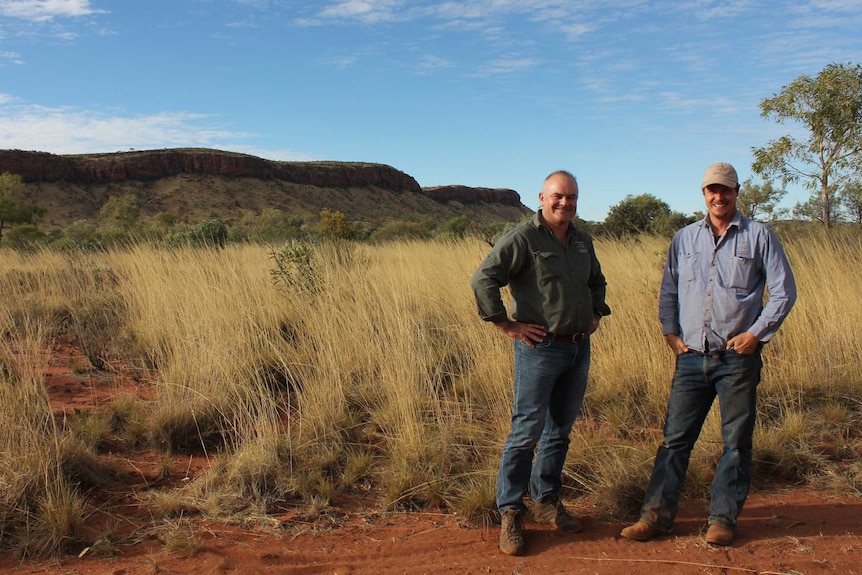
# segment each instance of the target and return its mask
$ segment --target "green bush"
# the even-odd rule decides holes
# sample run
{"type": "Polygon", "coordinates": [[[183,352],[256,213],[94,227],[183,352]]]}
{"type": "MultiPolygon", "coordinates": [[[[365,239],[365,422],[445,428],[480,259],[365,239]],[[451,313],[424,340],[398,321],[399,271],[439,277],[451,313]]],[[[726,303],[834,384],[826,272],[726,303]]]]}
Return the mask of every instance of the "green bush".
{"type": "Polygon", "coordinates": [[[20,224],[9,228],[5,235],[5,242],[14,249],[21,250],[31,249],[43,245],[47,242],[47,237],[45,233],[41,231],[33,224],[20,224]]]}

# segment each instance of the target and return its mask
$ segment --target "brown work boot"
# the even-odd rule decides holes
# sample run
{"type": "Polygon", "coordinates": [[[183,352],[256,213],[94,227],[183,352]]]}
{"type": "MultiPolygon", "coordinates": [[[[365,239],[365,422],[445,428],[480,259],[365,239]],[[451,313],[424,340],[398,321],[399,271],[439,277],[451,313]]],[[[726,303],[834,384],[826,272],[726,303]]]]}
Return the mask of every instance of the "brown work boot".
{"type": "Polygon", "coordinates": [[[517,556],[522,555],[525,551],[526,546],[524,530],[520,511],[515,509],[506,509],[501,514],[501,527],[499,545],[500,549],[504,554],[517,556]]]}
{"type": "Polygon", "coordinates": [[[532,517],[535,522],[541,524],[553,524],[557,529],[570,532],[580,532],[583,528],[581,521],[569,514],[564,506],[557,496],[551,496],[542,501],[537,501],[533,503],[532,510],[532,517]]]}
{"type": "Polygon", "coordinates": [[[727,527],[717,524],[710,524],[705,537],[706,542],[714,545],[727,546],[733,543],[734,537],[734,531],[727,527]]]}
{"type": "Polygon", "coordinates": [[[642,542],[647,541],[658,535],[663,534],[660,530],[643,520],[640,520],[632,525],[623,529],[620,534],[622,537],[642,542]]]}

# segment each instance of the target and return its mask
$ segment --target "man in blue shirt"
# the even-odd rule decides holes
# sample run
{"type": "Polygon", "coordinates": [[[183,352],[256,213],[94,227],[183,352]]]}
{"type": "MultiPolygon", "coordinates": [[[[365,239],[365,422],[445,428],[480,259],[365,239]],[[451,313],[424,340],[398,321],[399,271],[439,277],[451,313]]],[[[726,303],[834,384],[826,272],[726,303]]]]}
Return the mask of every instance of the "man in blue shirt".
{"type": "Polygon", "coordinates": [[[779,240],[767,226],[740,215],[735,204],[739,193],[738,174],[730,164],[719,163],[708,166],[701,186],[708,212],[705,218],[678,231],[671,242],[662,279],[658,314],[667,343],[676,356],[676,367],[668,403],[663,442],[658,451],[638,522],[622,530],[621,536],[641,542],[671,531],[692,450],[716,396],[719,400],[724,448],[712,485],[707,543],[719,545],[731,545],[738,518],[748,494],[751,480],[752,437],[755,423],[757,387],[760,381],[762,346],[773,337],[797,299],[793,275],[779,240]],[[764,287],[768,289],[768,302],[763,306],[764,287]]]}

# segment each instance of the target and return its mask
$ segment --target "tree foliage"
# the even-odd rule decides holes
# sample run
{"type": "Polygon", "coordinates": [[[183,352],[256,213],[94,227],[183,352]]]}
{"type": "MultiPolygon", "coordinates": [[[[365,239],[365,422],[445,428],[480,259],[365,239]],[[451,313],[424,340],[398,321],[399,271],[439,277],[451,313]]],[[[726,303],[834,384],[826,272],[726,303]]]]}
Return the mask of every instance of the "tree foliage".
{"type": "Polygon", "coordinates": [[[383,226],[374,230],[368,238],[373,242],[377,242],[414,239],[415,240],[426,240],[431,238],[434,232],[435,224],[432,219],[427,219],[420,222],[412,222],[400,221],[390,222],[383,226]]]}
{"type": "Polygon", "coordinates": [[[118,231],[126,233],[130,231],[138,221],[140,213],[140,208],[137,196],[133,194],[126,194],[122,196],[111,196],[102,206],[99,213],[100,220],[107,229],[114,231],[118,231]]]}
{"type": "Polygon", "coordinates": [[[611,207],[602,227],[602,231],[618,236],[635,235],[646,233],[668,236],[672,236],[674,232],[688,223],[691,220],[681,213],[672,211],[667,203],[650,194],[642,194],[637,196],[629,195],[622,201],[611,207]]]}
{"type": "Polygon", "coordinates": [[[605,220],[606,230],[616,235],[634,235],[650,231],[650,225],[656,217],[667,215],[671,212],[669,205],[663,201],[650,194],[642,194],[637,196],[629,195],[623,200],[609,209],[609,213],[605,220]]]}
{"type": "Polygon", "coordinates": [[[229,232],[227,225],[222,221],[215,219],[206,220],[195,226],[188,232],[187,236],[191,244],[196,245],[202,245],[214,247],[224,247],[227,241],[229,232]]]}
{"type": "Polygon", "coordinates": [[[5,229],[17,224],[26,224],[35,225],[46,212],[45,208],[34,203],[25,201],[18,196],[22,191],[24,186],[23,179],[18,175],[3,172],[0,176],[0,238],[5,229]]]}
{"type": "Polygon", "coordinates": [[[305,221],[299,216],[274,208],[267,208],[258,213],[251,211],[246,211],[238,224],[232,228],[232,237],[244,239],[249,241],[273,243],[302,238],[304,234],[305,221]]]}
{"type": "Polygon", "coordinates": [[[680,229],[695,220],[679,212],[673,211],[667,214],[661,214],[654,218],[649,227],[649,232],[660,236],[671,237],[680,229]]]}
{"type": "Polygon", "coordinates": [[[154,239],[163,239],[171,233],[176,223],[176,217],[171,213],[166,211],[162,211],[155,214],[150,225],[147,230],[146,235],[154,239]]]}
{"type": "Polygon", "coordinates": [[[862,224],[862,179],[857,179],[846,182],[839,192],[839,197],[842,204],[849,216],[851,220],[857,224],[862,224]]]}
{"type": "Polygon", "coordinates": [[[785,189],[775,187],[771,180],[766,180],[761,184],[756,184],[750,179],[745,181],[741,187],[737,201],[737,207],[742,214],[752,219],[759,220],[774,221],[783,210],[777,210],[777,203],[787,194],[785,189]]]}
{"type": "Polygon", "coordinates": [[[752,169],[765,177],[780,176],[783,184],[800,181],[818,198],[817,202],[808,201],[808,208],[817,203],[821,209],[819,219],[828,230],[836,212],[832,204],[838,184],[858,171],[862,154],[862,65],[832,63],[828,65],[814,78],[803,74],[776,94],[760,102],[761,115],[782,124],[792,122],[805,129],[804,139],[788,135],[769,142],[765,147],[752,149],[755,159],[752,169]]]}
{"type": "Polygon", "coordinates": [[[38,229],[34,224],[18,224],[10,227],[7,232],[5,238],[6,243],[15,249],[20,250],[24,250],[45,244],[47,240],[46,234],[38,229]]]}
{"type": "Polygon", "coordinates": [[[833,186],[827,193],[827,200],[824,205],[823,197],[817,195],[813,195],[807,200],[803,202],[797,202],[793,208],[793,215],[795,219],[807,221],[818,222],[826,226],[831,226],[840,220],[840,205],[837,199],[836,191],[833,186]]]}
{"type": "Polygon", "coordinates": [[[319,226],[319,230],[320,236],[326,239],[337,240],[349,240],[356,239],[359,233],[355,225],[348,221],[346,215],[341,212],[331,210],[324,208],[320,213],[321,220],[319,226]]]}

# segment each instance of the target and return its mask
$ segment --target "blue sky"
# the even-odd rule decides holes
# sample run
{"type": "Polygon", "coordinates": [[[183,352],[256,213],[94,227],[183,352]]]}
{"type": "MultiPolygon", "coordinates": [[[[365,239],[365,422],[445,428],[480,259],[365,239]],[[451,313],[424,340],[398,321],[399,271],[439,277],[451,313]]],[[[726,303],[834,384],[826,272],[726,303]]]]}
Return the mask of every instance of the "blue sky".
{"type": "MultiPolygon", "coordinates": [[[[0,147],[66,154],[179,147],[207,147],[242,152],[276,160],[334,160],[384,163],[410,174],[423,186],[455,184],[516,189],[527,206],[535,208],[543,176],[557,169],[571,170],[580,180],[579,215],[588,220],[603,220],[609,208],[631,194],[651,193],[685,214],[704,208],[698,185],[705,166],[718,160],[734,163],[743,179],[750,177],[751,149],[798,128],[778,125],[760,117],[758,103],[803,74],[815,75],[830,62],[862,62],[862,3],[857,0],[568,0],[468,0],[457,2],[403,0],[0,0],[0,147]]],[[[790,190],[785,206],[808,197],[802,188],[790,190]]]]}

